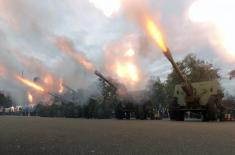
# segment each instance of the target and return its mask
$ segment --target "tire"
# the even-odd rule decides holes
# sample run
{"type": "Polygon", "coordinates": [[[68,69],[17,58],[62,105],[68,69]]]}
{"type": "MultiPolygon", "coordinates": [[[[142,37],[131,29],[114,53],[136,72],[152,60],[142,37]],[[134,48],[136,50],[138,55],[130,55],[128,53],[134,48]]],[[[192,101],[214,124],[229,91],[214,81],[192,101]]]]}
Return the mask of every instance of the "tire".
{"type": "Polygon", "coordinates": [[[218,110],[216,102],[215,97],[210,97],[208,104],[208,108],[207,113],[208,121],[216,121],[218,118],[219,117],[218,110]]]}
{"type": "Polygon", "coordinates": [[[225,113],[225,108],[224,107],[221,103],[220,101],[220,105],[219,103],[217,108],[219,109],[219,119],[220,121],[224,121],[224,113],[225,115],[224,111],[225,113]]]}
{"type": "Polygon", "coordinates": [[[177,110],[176,113],[176,121],[184,121],[184,111],[177,110]]]}
{"type": "Polygon", "coordinates": [[[130,120],[130,112],[126,112],[126,117],[125,115],[126,120],[130,120]]]}
{"type": "Polygon", "coordinates": [[[203,119],[201,119],[205,122],[209,121],[208,114],[207,110],[206,112],[203,112],[202,116],[203,114],[203,119]]]}
{"type": "Polygon", "coordinates": [[[169,106],[169,112],[170,120],[177,120],[178,116],[177,109],[177,98],[176,100],[175,98],[169,106]]]}
{"type": "Polygon", "coordinates": [[[221,122],[225,121],[224,117],[224,113],[221,112],[219,118],[219,119],[221,122]]]}
{"type": "Polygon", "coordinates": [[[184,116],[185,112],[180,110],[179,111],[179,106],[177,102],[177,98],[174,98],[173,102],[170,104],[169,110],[170,120],[183,121],[184,121],[184,116]]]}
{"type": "Polygon", "coordinates": [[[170,120],[175,120],[176,118],[176,112],[174,111],[169,111],[170,120]]]}

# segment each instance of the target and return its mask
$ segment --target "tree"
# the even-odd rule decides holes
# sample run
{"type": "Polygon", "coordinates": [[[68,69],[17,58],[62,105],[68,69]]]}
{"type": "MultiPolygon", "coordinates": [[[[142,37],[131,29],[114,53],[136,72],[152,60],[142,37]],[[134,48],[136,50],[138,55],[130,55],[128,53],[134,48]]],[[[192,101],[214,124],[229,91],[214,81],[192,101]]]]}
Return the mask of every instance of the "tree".
{"type": "Polygon", "coordinates": [[[97,115],[98,111],[98,108],[99,106],[96,100],[91,98],[90,98],[89,102],[87,106],[87,116],[88,114],[87,118],[97,118],[98,114],[97,115]]]}
{"type": "MultiPolygon", "coordinates": [[[[191,54],[188,54],[181,62],[177,62],[178,65],[183,74],[184,74],[189,81],[190,82],[197,82],[213,80],[220,78],[218,71],[220,71],[218,69],[213,67],[213,65],[203,60],[197,59],[195,55],[191,54]]],[[[176,84],[180,84],[182,81],[175,70],[174,68],[173,70],[168,76],[166,82],[166,87],[168,98],[168,99],[172,97],[173,96],[174,88],[176,84]]]]}
{"type": "Polygon", "coordinates": [[[115,117],[118,119],[123,119],[125,116],[124,107],[122,103],[120,102],[116,104],[118,105],[115,106],[115,117]]]}
{"type": "Polygon", "coordinates": [[[12,104],[12,100],[11,97],[4,94],[5,93],[0,92],[0,106],[2,106],[6,108],[11,107],[13,103],[12,104]]]}
{"type": "Polygon", "coordinates": [[[157,80],[153,80],[149,82],[153,84],[150,85],[150,99],[153,104],[158,108],[159,111],[160,109],[161,108],[166,106],[166,84],[162,82],[161,82],[160,78],[155,79],[157,80]]]}
{"type": "Polygon", "coordinates": [[[114,105],[117,101],[116,89],[112,86],[110,85],[102,79],[100,77],[99,82],[100,80],[100,85],[102,93],[103,99],[102,103],[100,104],[98,110],[99,108],[98,116],[99,114],[99,118],[108,118],[112,117],[112,112],[114,108],[114,105]]]}
{"type": "MultiPolygon", "coordinates": [[[[161,81],[159,77],[157,78],[152,79],[149,81],[150,85],[149,89],[150,88],[149,92],[150,96],[150,103],[152,103],[152,113],[155,114],[159,114],[156,116],[164,117],[167,113],[166,114],[168,107],[167,92],[166,87],[166,83],[161,81]]],[[[147,107],[150,107],[150,105],[149,103],[147,107]]],[[[148,113],[150,113],[149,111],[148,113]]]]}

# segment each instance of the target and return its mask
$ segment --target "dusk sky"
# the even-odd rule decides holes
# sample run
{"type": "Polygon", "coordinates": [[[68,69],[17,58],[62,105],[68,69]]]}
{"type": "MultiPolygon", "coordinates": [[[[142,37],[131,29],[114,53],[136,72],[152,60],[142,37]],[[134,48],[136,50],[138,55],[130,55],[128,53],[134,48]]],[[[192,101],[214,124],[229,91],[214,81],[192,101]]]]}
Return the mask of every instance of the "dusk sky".
{"type": "Polygon", "coordinates": [[[235,25],[234,14],[235,2],[231,0],[151,0],[65,0],[61,1],[37,0],[0,0],[0,90],[6,90],[11,93],[16,92],[14,97],[18,98],[20,103],[24,101],[27,88],[23,87],[15,78],[15,75],[23,73],[28,79],[32,79],[37,76],[41,77],[49,73],[59,79],[63,79],[66,84],[75,89],[89,87],[91,83],[97,79],[94,74],[88,71],[80,64],[67,55],[56,44],[58,38],[65,38],[70,45],[74,48],[74,51],[80,54],[93,64],[97,69],[106,75],[118,80],[129,85],[130,89],[144,89],[147,81],[151,76],[160,77],[163,82],[172,69],[171,65],[163,55],[160,48],[154,44],[144,31],[138,18],[139,14],[143,12],[148,12],[156,23],[159,25],[169,47],[176,61],[180,60],[188,54],[193,53],[199,58],[213,64],[219,71],[222,78],[221,83],[227,92],[235,96],[235,81],[226,79],[229,72],[235,68],[235,48],[234,41],[235,31],[234,29],[235,25]],[[130,68],[131,72],[115,70],[118,65],[121,68],[130,68]]]}

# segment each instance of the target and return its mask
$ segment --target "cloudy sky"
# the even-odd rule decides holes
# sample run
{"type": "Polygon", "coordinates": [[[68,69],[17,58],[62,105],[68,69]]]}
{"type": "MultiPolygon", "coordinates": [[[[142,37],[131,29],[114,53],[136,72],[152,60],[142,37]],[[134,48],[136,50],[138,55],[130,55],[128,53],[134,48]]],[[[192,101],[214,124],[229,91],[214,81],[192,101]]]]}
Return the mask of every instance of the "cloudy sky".
{"type": "MultiPolygon", "coordinates": [[[[203,59],[220,69],[221,76],[228,77],[227,73],[235,68],[235,49],[232,41],[235,34],[233,28],[235,25],[235,21],[232,17],[234,11],[235,3],[230,1],[214,0],[125,0],[63,0],[59,1],[45,0],[0,0],[0,90],[6,90],[15,95],[20,101],[24,101],[27,88],[21,86],[21,84],[14,79],[15,74],[24,74],[27,78],[32,79],[36,76],[43,76],[46,72],[64,80],[66,84],[75,89],[89,86],[91,82],[97,80],[94,75],[88,72],[79,63],[74,62],[57,47],[55,43],[58,37],[62,37],[67,39],[72,44],[75,51],[81,54],[103,73],[117,79],[121,79],[122,75],[112,70],[113,61],[118,62],[125,59],[135,64],[138,69],[139,78],[141,82],[137,82],[137,86],[130,85],[130,87],[140,89],[144,87],[148,79],[152,76],[159,76],[163,81],[171,70],[171,67],[162,54],[160,49],[149,40],[142,28],[140,23],[136,19],[144,10],[150,13],[154,21],[160,25],[169,46],[176,60],[180,60],[186,55],[193,52],[198,58],[203,59]],[[122,56],[131,48],[135,51],[134,58],[128,59],[122,56]]],[[[222,79],[221,82],[226,91],[234,95],[235,88],[235,80],[222,79]]],[[[136,80],[131,78],[123,82],[130,82],[130,80],[136,80]]]]}

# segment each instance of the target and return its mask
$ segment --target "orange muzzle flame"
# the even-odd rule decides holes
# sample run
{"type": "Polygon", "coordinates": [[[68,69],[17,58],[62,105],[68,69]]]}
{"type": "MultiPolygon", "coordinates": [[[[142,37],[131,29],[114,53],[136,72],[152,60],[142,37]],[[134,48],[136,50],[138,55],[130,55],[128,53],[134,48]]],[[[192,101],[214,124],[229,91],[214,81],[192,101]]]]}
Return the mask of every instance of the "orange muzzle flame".
{"type": "Polygon", "coordinates": [[[31,81],[24,78],[20,76],[16,76],[17,79],[24,84],[30,87],[35,89],[36,90],[41,91],[39,92],[43,92],[46,90],[44,88],[38,85],[31,81]]]}
{"type": "Polygon", "coordinates": [[[59,83],[59,88],[58,92],[61,93],[63,93],[64,89],[63,84],[63,80],[60,80],[59,83]]]}
{"type": "Polygon", "coordinates": [[[31,93],[29,91],[28,94],[28,100],[31,104],[33,101],[33,97],[31,93]]]}
{"type": "Polygon", "coordinates": [[[160,47],[163,51],[163,52],[167,52],[167,47],[162,34],[160,30],[154,22],[150,17],[146,16],[145,19],[145,26],[148,33],[151,37],[160,47]]]}

